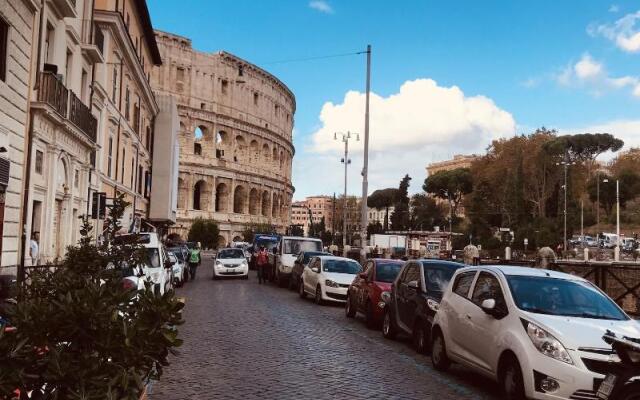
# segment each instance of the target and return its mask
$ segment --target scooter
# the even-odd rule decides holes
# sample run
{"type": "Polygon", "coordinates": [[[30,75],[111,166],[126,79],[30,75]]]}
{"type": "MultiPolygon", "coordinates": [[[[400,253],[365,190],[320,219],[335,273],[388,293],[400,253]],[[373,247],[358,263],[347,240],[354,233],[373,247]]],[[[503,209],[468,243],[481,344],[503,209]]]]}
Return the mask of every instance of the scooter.
{"type": "Polygon", "coordinates": [[[598,398],[605,400],[640,400],[640,338],[637,339],[625,337],[618,337],[612,331],[607,331],[603,338],[606,343],[611,345],[621,362],[613,364],[609,372],[599,387],[597,394],[598,398]]]}

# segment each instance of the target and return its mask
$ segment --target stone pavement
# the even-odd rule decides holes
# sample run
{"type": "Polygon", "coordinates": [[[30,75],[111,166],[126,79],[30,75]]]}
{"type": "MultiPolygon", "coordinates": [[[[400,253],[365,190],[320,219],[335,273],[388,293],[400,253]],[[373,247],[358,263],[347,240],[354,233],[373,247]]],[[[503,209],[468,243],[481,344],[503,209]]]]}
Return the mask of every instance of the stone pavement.
{"type": "Polygon", "coordinates": [[[427,356],[418,355],[403,341],[390,341],[383,338],[381,332],[367,330],[361,319],[346,319],[342,306],[317,306],[309,300],[301,300],[296,293],[269,285],[258,285],[253,271],[249,280],[211,280],[211,262],[210,258],[199,268],[197,280],[178,290],[178,295],[186,297],[184,315],[186,322],[179,330],[185,342],[164,372],[161,381],[153,384],[149,398],[153,400],[190,399],[389,399],[489,399],[498,397],[496,384],[461,368],[454,367],[451,372],[444,374],[434,371],[427,356]]]}

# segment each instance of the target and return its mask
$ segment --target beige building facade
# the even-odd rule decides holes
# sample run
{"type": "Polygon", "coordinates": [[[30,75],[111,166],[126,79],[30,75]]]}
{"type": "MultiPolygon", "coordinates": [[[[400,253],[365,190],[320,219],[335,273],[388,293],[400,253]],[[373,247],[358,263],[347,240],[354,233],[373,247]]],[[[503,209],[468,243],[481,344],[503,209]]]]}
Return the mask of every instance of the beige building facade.
{"type": "Polygon", "coordinates": [[[36,40],[34,27],[37,27],[40,3],[30,0],[0,1],[0,250],[1,254],[0,267],[0,274],[15,274],[21,248],[23,199],[25,175],[26,145],[29,122],[28,108],[30,89],[32,85],[32,62],[36,40]]]}
{"type": "Polygon", "coordinates": [[[86,214],[88,208],[87,195],[93,154],[97,147],[97,114],[90,108],[92,80],[95,64],[102,61],[102,56],[94,41],[94,34],[92,21],[93,5],[92,1],[63,1],[45,0],[41,18],[42,26],[36,30],[41,34],[36,55],[35,82],[31,96],[30,110],[32,114],[30,172],[26,229],[30,235],[37,232],[39,236],[39,260],[34,260],[27,256],[25,262],[29,263],[54,261],[65,254],[66,247],[76,243],[79,238],[80,216],[86,214]]]}
{"type": "Polygon", "coordinates": [[[291,183],[291,168],[294,151],[292,140],[293,118],[295,111],[295,99],[293,93],[277,78],[258,67],[229,53],[205,53],[194,50],[188,38],[156,30],[156,37],[164,64],[152,72],[151,83],[156,94],[176,97],[179,117],[179,140],[180,154],[177,205],[177,223],[171,230],[185,238],[194,218],[212,218],[218,223],[221,233],[220,242],[229,242],[240,236],[245,227],[252,224],[271,224],[278,232],[284,232],[289,223],[293,187],[291,183]]]}

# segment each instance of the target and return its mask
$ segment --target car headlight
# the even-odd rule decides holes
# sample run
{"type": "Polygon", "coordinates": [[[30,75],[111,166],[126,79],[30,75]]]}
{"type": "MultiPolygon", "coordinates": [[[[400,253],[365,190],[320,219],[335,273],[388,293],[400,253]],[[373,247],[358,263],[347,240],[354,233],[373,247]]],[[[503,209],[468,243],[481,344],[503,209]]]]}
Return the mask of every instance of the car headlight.
{"type": "Polygon", "coordinates": [[[435,312],[437,312],[439,308],[439,303],[436,301],[432,299],[427,299],[427,304],[430,309],[435,312]]]}
{"type": "Polygon", "coordinates": [[[381,298],[385,303],[389,303],[391,299],[390,292],[388,291],[383,291],[381,294],[381,298]]]}
{"type": "Polygon", "coordinates": [[[248,264],[247,260],[243,260],[241,264],[244,266],[247,266],[248,264]]]}
{"type": "Polygon", "coordinates": [[[529,337],[534,345],[542,354],[560,361],[573,365],[573,362],[568,352],[559,340],[542,328],[531,322],[526,322],[526,330],[529,337]]]}
{"type": "Polygon", "coordinates": [[[332,280],[327,279],[325,282],[326,286],[332,287],[336,288],[339,287],[338,283],[332,280]]]}

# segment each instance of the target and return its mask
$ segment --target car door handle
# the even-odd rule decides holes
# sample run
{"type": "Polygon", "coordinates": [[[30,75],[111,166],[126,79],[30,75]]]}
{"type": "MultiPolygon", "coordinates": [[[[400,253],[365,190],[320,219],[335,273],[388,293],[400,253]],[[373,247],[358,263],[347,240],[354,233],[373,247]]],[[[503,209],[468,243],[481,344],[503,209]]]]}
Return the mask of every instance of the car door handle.
{"type": "Polygon", "coordinates": [[[471,319],[471,315],[470,314],[466,314],[466,318],[470,320],[471,319]]]}

